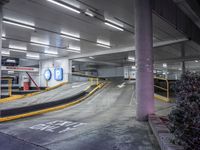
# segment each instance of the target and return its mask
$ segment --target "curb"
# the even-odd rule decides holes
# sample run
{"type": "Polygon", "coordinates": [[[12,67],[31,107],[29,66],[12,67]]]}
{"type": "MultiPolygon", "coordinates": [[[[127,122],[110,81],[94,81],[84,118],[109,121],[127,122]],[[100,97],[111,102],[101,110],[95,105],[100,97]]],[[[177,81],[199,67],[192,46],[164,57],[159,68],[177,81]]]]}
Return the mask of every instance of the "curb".
{"type": "Polygon", "coordinates": [[[172,135],[166,125],[162,122],[160,118],[154,114],[148,116],[148,121],[151,128],[160,146],[161,150],[184,150],[184,147],[171,143],[171,139],[173,138],[173,133],[172,135]]]}

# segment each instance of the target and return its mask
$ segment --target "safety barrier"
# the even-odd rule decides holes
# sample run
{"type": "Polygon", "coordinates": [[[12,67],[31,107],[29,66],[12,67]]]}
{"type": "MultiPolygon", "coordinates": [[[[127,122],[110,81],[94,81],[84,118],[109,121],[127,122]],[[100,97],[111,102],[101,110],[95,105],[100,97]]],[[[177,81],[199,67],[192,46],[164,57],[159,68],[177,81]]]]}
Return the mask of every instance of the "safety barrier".
{"type": "Polygon", "coordinates": [[[3,93],[5,89],[7,94],[5,95],[9,97],[12,96],[12,79],[10,78],[2,78],[1,81],[2,85],[1,90],[2,88],[2,93],[3,93]]]}
{"type": "Polygon", "coordinates": [[[20,95],[12,95],[12,84],[11,87],[11,96],[9,97],[0,99],[0,104],[3,103],[12,102],[10,101],[20,100],[20,99],[29,97],[34,96],[38,94],[52,90],[62,86],[65,84],[67,84],[67,82],[63,82],[55,86],[44,89],[46,90],[41,91],[28,94],[20,95]]]}
{"type": "MultiPolygon", "coordinates": [[[[99,89],[103,87],[106,84],[104,83],[100,83],[94,87],[90,85],[89,88],[87,88],[85,89],[83,95],[82,93],[79,99],[75,94],[75,98],[72,98],[75,100],[70,100],[70,98],[68,103],[66,99],[63,99],[61,103],[58,100],[58,103],[56,102],[57,104],[53,106],[48,105],[51,103],[48,103],[43,109],[39,110],[34,105],[34,110],[31,111],[33,112],[26,112],[27,109],[22,108],[26,111],[24,113],[12,115],[8,114],[10,116],[6,116],[4,113],[5,117],[0,117],[0,122],[3,122],[17,119],[27,117],[41,114],[62,109],[72,106],[81,102],[93,94],[99,89]],[[58,104],[59,102],[61,104],[58,104]]],[[[3,115],[3,113],[0,114],[3,115]]],[[[5,111],[4,109],[3,111],[5,111]]]]}
{"type": "Polygon", "coordinates": [[[167,102],[171,102],[173,99],[174,95],[174,91],[172,87],[174,83],[175,80],[170,80],[163,78],[155,77],[154,80],[154,94],[155,92],[154,96],[156,99],[161,100],[167,102]]]}

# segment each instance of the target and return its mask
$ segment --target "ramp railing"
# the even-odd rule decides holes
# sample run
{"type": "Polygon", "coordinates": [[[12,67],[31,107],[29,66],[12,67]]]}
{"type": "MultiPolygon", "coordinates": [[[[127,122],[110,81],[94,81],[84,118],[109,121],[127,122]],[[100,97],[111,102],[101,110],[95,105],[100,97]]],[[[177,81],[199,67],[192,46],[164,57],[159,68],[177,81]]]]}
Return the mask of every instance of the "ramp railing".
{"type": "Polygon", "coordinates": [[[154,93],[155,93],[154,95],[156,99],[162,100],[167,102],[171,102],[173,100],[174,96],[175,95],[173,85],[174,87],[175,80],[170,80],[163,78],[155,77],[154,80],[154,93]]]}

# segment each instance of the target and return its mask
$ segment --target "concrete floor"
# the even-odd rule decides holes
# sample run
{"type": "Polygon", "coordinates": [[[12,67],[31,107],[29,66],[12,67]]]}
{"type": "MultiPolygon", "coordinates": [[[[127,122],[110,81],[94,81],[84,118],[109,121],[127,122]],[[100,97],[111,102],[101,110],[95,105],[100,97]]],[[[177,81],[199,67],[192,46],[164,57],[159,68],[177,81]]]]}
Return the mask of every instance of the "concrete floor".
{"type": "Polygon", "coordinates": [[[122,82],[115,82],[110,84],[105,88],[99,91],[94,95],[81,103],[72,107],[58,111],[37,116],[0,124],[0,149],[5,150],[41,150],[45,149],[58,150],[135,150],[159,150],[157,143],[149,128],[148,123],[144,122],[139,122],[135,120],[135,106],[134,84],[127,83],[123,86],[122,82]]]}
{"type": "Polygon", "coordinates": [[[3,109],[14,108],[26,106],[42,103],[48,102],[55,101],[72,96],[85,90],[90,84],[89,82],[76,82],[74,83],[69,83],[62,86],[58,88],[42,93],[34,96],[21,99],[16,101],[12,101],[5,103],[4,103],[0,105],[0,109],[3,109]]]}

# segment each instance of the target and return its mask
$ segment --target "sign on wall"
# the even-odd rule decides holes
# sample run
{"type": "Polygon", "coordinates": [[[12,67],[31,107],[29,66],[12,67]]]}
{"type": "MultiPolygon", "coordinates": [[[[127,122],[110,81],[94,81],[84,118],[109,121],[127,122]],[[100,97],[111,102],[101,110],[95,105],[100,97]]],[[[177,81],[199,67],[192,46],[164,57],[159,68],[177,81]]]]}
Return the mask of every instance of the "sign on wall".
{"type": "Polygon", "coordinates": [[[48,81],[50,80],[52,75],[50,69],[47,69],[44,74],[45,79],[48,81]]]}
{"type": "Polygon", "coordinates": [[[58,81],[62,81],[63,79],[63,68],[55,68],[54,71],[54,79],[58,81]]]}

